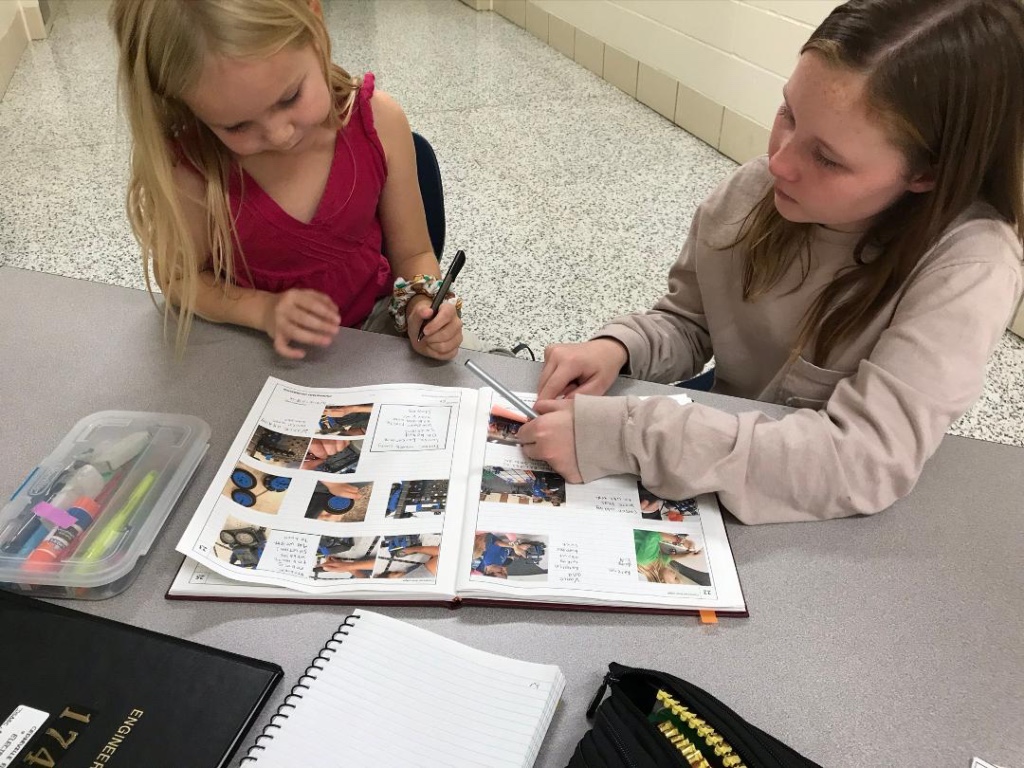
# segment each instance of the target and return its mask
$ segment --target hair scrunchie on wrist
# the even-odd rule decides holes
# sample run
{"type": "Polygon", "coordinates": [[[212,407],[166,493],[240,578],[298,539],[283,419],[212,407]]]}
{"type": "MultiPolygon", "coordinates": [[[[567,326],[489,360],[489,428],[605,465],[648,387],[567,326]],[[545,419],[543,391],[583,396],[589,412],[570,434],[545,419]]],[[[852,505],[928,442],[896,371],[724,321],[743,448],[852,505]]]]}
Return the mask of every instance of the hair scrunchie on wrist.
{"type": "MultiPolygon", "coordinates": [[[[409,302],[415,295],[423,295],[433,299],[440,288],[441,279],[430,275],[417,275],[410,281],[398,276],[395,281],[391,300],[388,309],[396,329],[400,332],[405,333],[408,327],[406,311],[409,302]]],[[[454,304],[457,314],[461,318],[462,300],[450,289],[446,293],[445,302],[454,304]]]]}

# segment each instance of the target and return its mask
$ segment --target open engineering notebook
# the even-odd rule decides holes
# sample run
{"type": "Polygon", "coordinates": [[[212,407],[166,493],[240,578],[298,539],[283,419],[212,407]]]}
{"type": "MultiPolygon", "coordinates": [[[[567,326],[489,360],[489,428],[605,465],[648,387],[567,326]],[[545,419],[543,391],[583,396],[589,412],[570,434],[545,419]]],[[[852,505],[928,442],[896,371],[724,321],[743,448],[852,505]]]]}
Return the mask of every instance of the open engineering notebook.
{"type": "Polygon", "coordinates": [[[701,610],[747,615],[721,512],[713,496],[677,501],[658,498],[631,476],[610,477],[584,485],[568,484],[545,464],[526,459],[515,437],[523,418],[492,390],[400,385],[336,389],[307,389],[269,378],[177,547],[187,557],[168,592],[169,599],[189,599],[460,604],[477,602],[615,610],[690,612],[701,610]]]}

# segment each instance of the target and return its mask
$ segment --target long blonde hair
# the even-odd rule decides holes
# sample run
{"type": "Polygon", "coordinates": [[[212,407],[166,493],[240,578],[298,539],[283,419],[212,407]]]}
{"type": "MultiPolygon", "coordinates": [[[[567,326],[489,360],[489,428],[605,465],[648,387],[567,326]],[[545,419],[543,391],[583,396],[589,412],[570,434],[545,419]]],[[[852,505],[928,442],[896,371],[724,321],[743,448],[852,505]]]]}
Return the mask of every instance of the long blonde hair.
{"type": "Polygon", "coordinates": [[[340,128],[348,122],[360,82],[332,62],[329,36],[318,9],[305,0],[113,0],[109,18],[119,46],[119,85],[132,134],[131,173],[127,196],[127,213],[142,250],[142,263],[147,289],[153,294],[150,271],[165,294],[164,311],[165,325],[174,312],[169,293],[177,304],[176,350],[183,353],[194,315],[199,275],[208,258],[214,278],[227,290],[233,283],[236,258],[245,265],[237,242],[228,194],[231,173],[240,173],[224,144],[187,108],[183,97],[198,83],[206,58],[214,54],[234,58],[268,58],[288,46],[299,48],[311,45],[319,55],[324,75],[333,95],[331,122],[340,128]],[[205,183],[204,206],[209,237],[206,243],[192,242],[173,175],[179,154],[195,168],[205,183]]]}
{"type": "Polygon", "coordinates": [[[649,563],[637,566],[639,575],[643,577],[648,583],[667,583],[666,574],[672,571],[666,562],[660,559],[657,559],[649,563]]]}
{"type": "MultiPolygon", "coordinates": [[[[855,248],[856,262],[823,289],[805,315],[792,357],[813,344],[811,361],[824,366],[832,352],[866,327],[902,286],[920,259],[960,213],[976,200],[987,201],[1024,241],[1024,41],[1024,9],[1019,0],[852,0],[834,9],[813,34],[800,52],[813,51],[834,66],[866,74],[868,107],[881,119],[894,143],[903,151],[910,175],[933,171],[936,185],[930,193],[908,194],[877,216],[855,248]],[[883,252],[878,258],[863,258],[868,246],[883,252]]],[[[730,245],[746,250],[742,296],[749,302],[771,290],[799,258],[803,279],[808,275],[811,225],[788,222],[777,212],[771,187],[745,219],[738,240],[730,245]]]]}

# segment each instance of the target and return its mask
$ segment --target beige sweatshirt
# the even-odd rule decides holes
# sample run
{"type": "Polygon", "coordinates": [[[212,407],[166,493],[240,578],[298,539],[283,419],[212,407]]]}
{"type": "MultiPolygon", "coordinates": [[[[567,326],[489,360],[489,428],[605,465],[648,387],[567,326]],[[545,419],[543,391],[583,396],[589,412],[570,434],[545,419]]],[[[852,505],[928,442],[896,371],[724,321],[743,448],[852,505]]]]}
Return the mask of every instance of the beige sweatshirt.
{"type": "Polygon", "coordinates": [[[742,166],[698,208],[682,253],[669,274],[669,292],[648,312],[616,318],[596,335],[618,339],[629,349],[628,375],[664,383],[691,378],[715,354],[716,392],[791,406],[799,409],[777,421],[754,411],[733,415],[699,404],[679,405],[666,398],[578,397],[575,409],[575,444],[584,481],[615,473],[637,473],[650,490],[672,499],[716,491],[726,507],[744,523],[800,521],[879,512],[909,492],[951,423],[966,411],[982,392],[986,363],[1013,312],[1022,289],[1021,243],[990,207],[979,202],[959,218],[921,260],[902,289],[875,321],[830,362],[834,369],[819,368],[802,357],[787,365],[802,317],[820,288],[842,267],[851,263],[858,236],[817,227],[812,242],[812,271],[800,289],[798,264],[769,295],[749,304],[741,298],[742,253],[714,247],[734,241],[742,220],[771,183],[765,156],[742,166]]]}

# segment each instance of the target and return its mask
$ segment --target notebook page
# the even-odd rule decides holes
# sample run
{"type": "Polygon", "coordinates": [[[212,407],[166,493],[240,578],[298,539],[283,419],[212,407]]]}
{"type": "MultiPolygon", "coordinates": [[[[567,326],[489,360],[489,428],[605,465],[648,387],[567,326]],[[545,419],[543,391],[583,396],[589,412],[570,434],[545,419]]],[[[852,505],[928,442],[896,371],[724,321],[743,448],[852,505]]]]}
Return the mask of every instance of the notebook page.
{"type": "MultiPolygon", "coordinates": [[[[721,512],[713,495],[681,500],[663,499],[647,489],[635,475],[608,476],[585,484],[570,484],[547,464],[526,457],[517,432],[526,419],[501,397],[493,394],[487,416],[487,435],[481,464],[472,477],[482,477],[477,493],[470,493],[463,521],[461,555],[456,591],[460,597],[549,603],[743,612],[744,603],[735,564],[721,512]]],[[[477,412],[486,403],[491,392],[482,389],[477,412]]],[[[526,403],[534,402],[535,394],[516,393],[526,403]]],[[[685,395],[672,397],[684,408],[690,401],[685,395]]]]}
{"type": "MultiPolygon", "coordinates": [[[[433,600],[450,599],[454,589],[465,488],[470,482],[466,469],[476,433],[477,390],[414,384],[383,385],[334,389],[302,387],[269,376],[178,544],[178,551],[222,577],[247,584],[281,587],[308,595],[337,595],[368,590],[391,599],[433,600]]],[[[200,596],[216,594],[216,587],[197,581],[193,586],[200,596]]]]}
{"type": "Polygon", "coordinates": [[[294,707],[286,717],[275,717],[270,738],[261,737],[254,755],[258,768],[291,768],[296,765],[339,766],[359,765],[392,766],[526,766],[534,762],[565,682],[557,667],[522,662],[479,651],[386,616],[358,609],[348,623],[353,625],[313,671],[316,679],[300,679],[309,689],[296,689],[302,696],[287,699],[294,707]]]}

